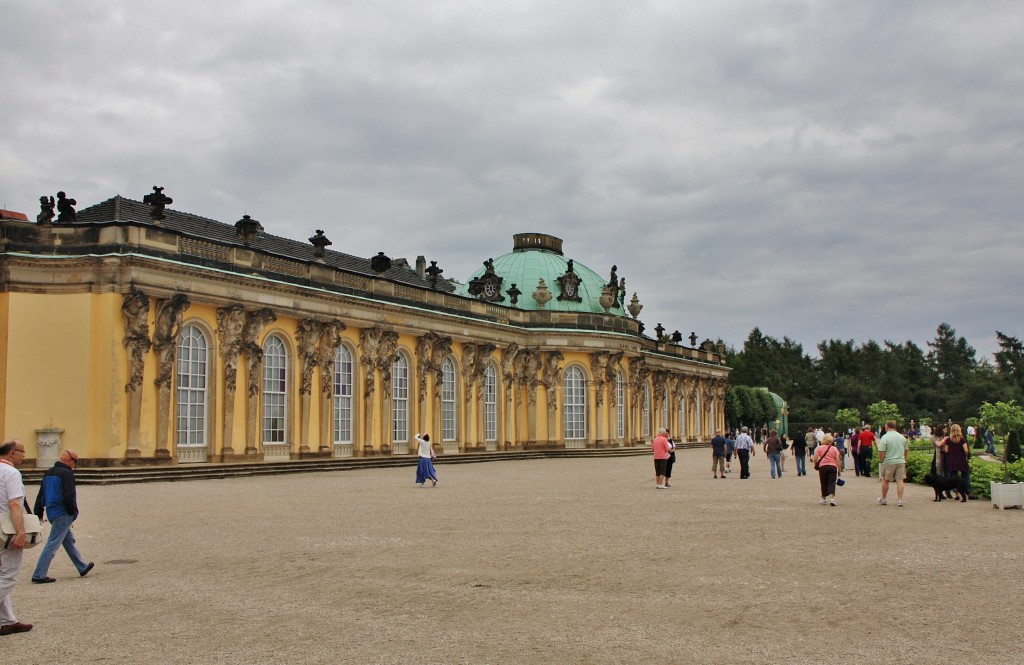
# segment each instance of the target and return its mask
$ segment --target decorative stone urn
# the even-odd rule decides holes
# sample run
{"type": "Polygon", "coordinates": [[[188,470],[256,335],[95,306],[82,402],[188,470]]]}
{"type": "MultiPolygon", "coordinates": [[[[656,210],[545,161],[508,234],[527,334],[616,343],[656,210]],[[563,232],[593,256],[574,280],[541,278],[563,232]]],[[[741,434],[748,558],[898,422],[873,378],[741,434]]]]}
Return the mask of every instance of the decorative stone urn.
{"type": "Polygon", "coordinates": [[[615,297],[613,295],[611,286],[606,285],[602,288],[602,292],[598,302],[604,310],[605,314],[609,313],[611,308],[615,301],[615,297]]]}
{"type": "Polygon", "coordinates": [[[643,308],[643,306],[639,301],[636,293],[634,293],[627,309],[633,318],[636,319],[643,308]]]}
{"type": "Polygon", "coordinates": [[[553,297],[552,293],[547,286],[544,279],[540,277],[538,286],[534,293],[532,294],[534,299],[537,303],[539,308],[543,310],[545,306],[553,297]]]}
{"type": "Polygon", "coordinates": [[[62,444],[61,435],[65,430],[62,428],[44,428],[35,430],[37,438],[36,440],[38,452],[36,462],[36,468],[50,468],[60,457],[62,444]]]}

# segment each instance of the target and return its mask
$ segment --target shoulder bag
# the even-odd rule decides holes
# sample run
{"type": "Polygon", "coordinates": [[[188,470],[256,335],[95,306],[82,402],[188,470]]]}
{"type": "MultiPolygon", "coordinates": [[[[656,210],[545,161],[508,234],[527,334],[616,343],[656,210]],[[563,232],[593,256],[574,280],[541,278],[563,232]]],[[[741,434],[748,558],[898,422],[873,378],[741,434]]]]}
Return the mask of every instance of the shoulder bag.
{"type": "Polygon", "coordinates": [[[816,471],[820,469],[820,464],[825,455],[827,455],[829,451],[832,447],[830,444],[826,449],[824,453],[820,455],[818,455],[814,462],[813,467],[816,471]]]}
{"type": "MultiPolygon", "coordinates": [[[[24,516],[24,523],[26,538],[24,549],[29,549],[39,544],[42,540],[42,526],[39,518],[34,514],[29,511],[25,511],[24,516]]],[[[8,549],[10,545],[17,533],[10,512],[0,513],[0,534],[3,544],[3,549],[8,549]]]]}

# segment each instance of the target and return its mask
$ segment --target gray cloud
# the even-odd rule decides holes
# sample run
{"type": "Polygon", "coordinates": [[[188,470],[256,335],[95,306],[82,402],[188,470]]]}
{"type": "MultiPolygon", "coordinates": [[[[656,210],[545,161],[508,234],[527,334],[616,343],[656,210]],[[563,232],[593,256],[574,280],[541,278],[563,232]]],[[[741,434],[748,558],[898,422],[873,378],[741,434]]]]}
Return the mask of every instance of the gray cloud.
{"type": "Polygon", "coordinates": [[[4,132],[0,136],[0,205],[33,214],[39,194],[64,189],[86,205],[118,193],[140,199],[153,184],[164,185],[177,208],[231,222],[248,212],[277,234],[300,239],[323,227],[339,250],[436,259],[449,277],[464,279],[485,259],[511,250],[511,233],[538,230],[563,237],[567,253],[604,275],[613,262],[644,304],[644,322],[740,344],[752,327],[800,341],[809,352],[823,338],[927,341],[946,320],[983,353],[995,349],[994,329],[1024,336],[1024,316],[1015,294],[1024,275],[1019,261],[1024,164],[1023,9],[1007,2],[637,2],[545,3],[281,2],[223,8],[214,2],[143,5],[117,0],[74,4],[0,0],[6,35],[0,46],[0,79],[5,82],[4,132]]]}

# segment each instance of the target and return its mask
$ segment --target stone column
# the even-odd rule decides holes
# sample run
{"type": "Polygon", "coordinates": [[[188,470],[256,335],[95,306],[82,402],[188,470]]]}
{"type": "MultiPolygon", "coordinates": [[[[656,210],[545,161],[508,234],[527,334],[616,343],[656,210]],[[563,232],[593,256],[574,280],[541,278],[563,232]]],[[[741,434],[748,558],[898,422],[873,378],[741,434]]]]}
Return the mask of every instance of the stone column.
{"type": "Polygon", "coordinates": [[[177,294],[162,302],[158,307],[154,330],[154,349],[158,357],[158,375],[154,382],[158,390],[157,413],[157,447],[155,453],[156,459],[169,459],[171,456],[168,443],[171,402],[170,398],[174,372],[177,346],[184,311],[190,306],[189,302],[185,294],[177,294]]]}
{"type": "Polygon", "coordinates": [[[312,390],[313,374],[319,363],[319,351],[317,346],[320,332],[320,323],[311,319],[304,319],[299,323],[297,334],[298,355],[302,365],[301,369],[300,394],[300,445],[299,450],[300,454],[309,452],[310,428],[310,407],[312,399],[312,390]]]}
{"type": "Polygon", "coordinates": [[[236,399],[237,371],[239,356],[242,350],[242,334],[245,327],[246,316],[244,308],[239,304],[217,309],[217,318],[220,353],[224,369],[224,384],[223,439],[222,455],[226,458],[234,455],[233,438],[234,412],[236,399]]]}
{"type": "Polygon", "coordinates": [[[150,303],[149,299],[143,292],[133,291],[124,297],[121,309],[125,324],[125,335],[122,342],[128,353],[129,377],[124,389],[128,395],[128,442],[126,454],[127,459],[137,459],[142,455],[139,447],[141,416],[142,387],[144,372],[145,358],[152,345],[149,336],[148,316],[150,303]]]}

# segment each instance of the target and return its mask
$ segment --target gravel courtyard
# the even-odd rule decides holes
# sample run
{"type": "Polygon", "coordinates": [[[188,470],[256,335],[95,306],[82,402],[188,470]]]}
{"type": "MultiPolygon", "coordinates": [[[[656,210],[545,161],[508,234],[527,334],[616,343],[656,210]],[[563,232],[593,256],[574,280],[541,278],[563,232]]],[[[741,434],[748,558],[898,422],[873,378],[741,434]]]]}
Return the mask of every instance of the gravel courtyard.
{"type": "Polygon", "coordinates": [[[738,464],[726,482],[711,479],[708,450],[682,451],[671,490],[655,490],[650,457],[513,461],[438,466],[439,486],[416,488],[414,458],[409,467],[243,479],[78,488],[82,515],[74,529],[83,555],[97,567],[82,579],[61,551],[50,568],[55,584],[28,583],[39,549],[28,552],[13,599],[20,620],[36,624],[32,632],[0,638],[4,663],[828,663],[1020,663],[1019,623],[1024,611],[1024,511],[996,511],[988,501],[932,504],[930,488],[909,486],[905,508],[875,504],[880,482],[848,476],[836,508],[817,505],[817,476],[797,477],[792,468],[782,480],[771,480],[763,454],[753,460],[753,479],[739,481],[738,464]]]}

